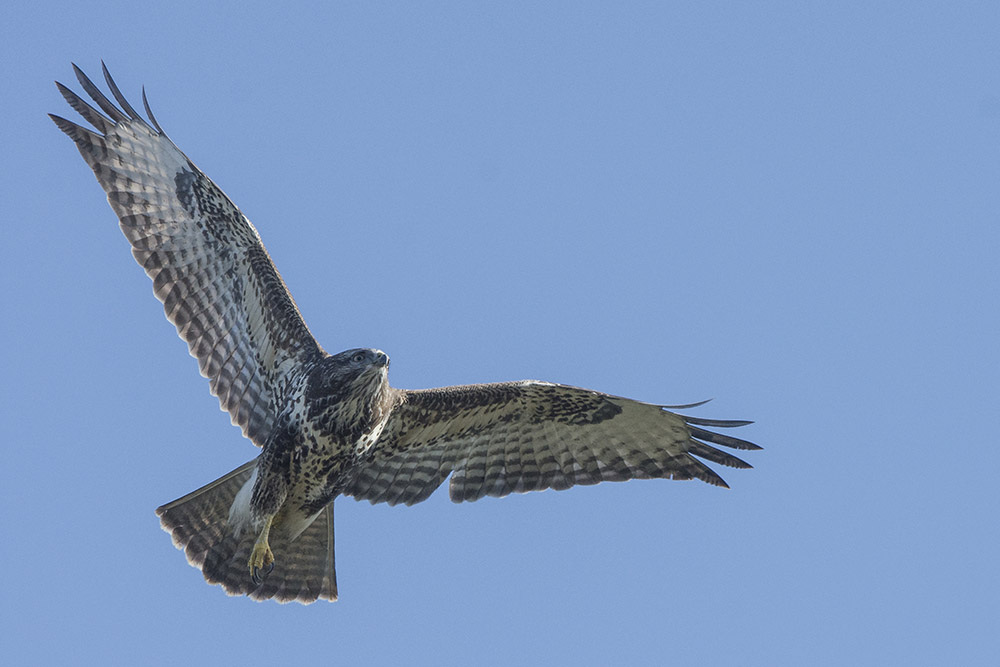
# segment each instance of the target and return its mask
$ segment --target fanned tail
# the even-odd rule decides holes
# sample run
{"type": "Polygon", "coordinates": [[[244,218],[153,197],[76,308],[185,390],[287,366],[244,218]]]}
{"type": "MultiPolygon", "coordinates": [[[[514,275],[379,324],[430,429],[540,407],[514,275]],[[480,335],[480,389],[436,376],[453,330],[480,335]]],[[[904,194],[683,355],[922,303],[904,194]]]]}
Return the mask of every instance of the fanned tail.
{"type": "Polygon", "coordinates": [[[256,600],[274,599],[282,603],[293,601],[308,604],[320,598],[332,601],[337,599],[334,553],[333,504],[327,505],[298,537],[291,539],[281,530],[271,531],[270,545],[275,557],[275,569],[258,585],[251,580],[248,568],[249,555],[256,537],[253,530],[245,530],[237,536],[229,525],[230,509],[239,491],[251,479],[256,463],[254,459],[215,481],[156,510],[164,530],[170,533],[176,546],[184,551],[190,564],[200,569],[208,583],[221,585],[228,595],[246,595],[256,600]]]}

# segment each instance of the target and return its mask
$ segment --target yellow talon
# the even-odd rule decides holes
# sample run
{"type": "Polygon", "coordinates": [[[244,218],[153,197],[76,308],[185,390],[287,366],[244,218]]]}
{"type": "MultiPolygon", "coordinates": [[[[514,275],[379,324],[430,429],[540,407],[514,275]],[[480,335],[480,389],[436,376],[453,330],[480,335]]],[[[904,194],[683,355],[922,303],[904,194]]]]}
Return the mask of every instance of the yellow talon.
{"type": "Polygon", "coordinates": [[[268,518],[255,543],[251,552],[248,564],[252,581],[256,584],[261,584],[266,576],[274,569],[274,557],[268,542],[268,537],[272,519],[268,518]]]}

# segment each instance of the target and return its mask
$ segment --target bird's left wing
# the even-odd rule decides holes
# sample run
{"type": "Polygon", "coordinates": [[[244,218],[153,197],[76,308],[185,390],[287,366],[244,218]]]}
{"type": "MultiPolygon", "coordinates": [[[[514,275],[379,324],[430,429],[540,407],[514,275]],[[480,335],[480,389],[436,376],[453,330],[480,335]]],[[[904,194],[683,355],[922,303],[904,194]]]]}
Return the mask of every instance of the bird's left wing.
{"type": "Polygon", "coordinates": [[[700,426],[737,427],[750,422],[709,420],[683,416],[654,405],[576,387],[536,381],[523,381],[404,392],[366,463],[343,494],[376,502],[415,504],[427,498],[450,475],[449,494],[453,502],[472,501],[488,495],[498,497],[512,493],[640,478],[698,479],[725,487],[723,479],[696,457],[729,467],[748,468],[749,464],[711,445],[719,445],[737,449],[761,449],[750,442],[705,430],[700,426]]]}
{"type": "Polygon", "coordinates": [[[131,107],[104,67],[105,80],[121,109],[116,106],[74,65],[79,84],[101,109],[103,114],[62,84],[55,84],[71,106],[98,131],[94,132],[50,113],[50,117],[74,142],[102,186],[138,261],[152,280],[155,295],[163,304],[166,314],[199,362],[201,374],[210,379],[210,389],[246,436],[261,447],[275,419],[275,400],[292,370],[321,356],[322,350],[311,335],[252,224],[228,198],[166,137],[142,96],[149,123],[131,107]]]}

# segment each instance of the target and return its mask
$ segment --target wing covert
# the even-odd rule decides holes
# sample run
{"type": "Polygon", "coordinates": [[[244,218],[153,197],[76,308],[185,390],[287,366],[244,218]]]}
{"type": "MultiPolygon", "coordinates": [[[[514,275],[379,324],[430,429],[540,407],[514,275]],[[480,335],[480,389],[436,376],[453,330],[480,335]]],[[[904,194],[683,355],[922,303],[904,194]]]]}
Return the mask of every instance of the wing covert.
{"type": "Polygon", "coordinates": [[[727,486],[723,479],[697,457],[726,466],[748,469],[751,465],[711,445],[743,449],[761,449],[753,443],[701,429],[695,423],[722,427],[741,426],[749,422],[691,419],[658,406],[575,387],[535,381],[524,381],[404,392],[404,402],[395,409],[368,462],[343,494],[375,502],[414,504],[428,498],[450,473],[449,495],[454,502],[472,501],[488,495],[498,497],[512,493],[645,478],[697,479],[720,486],[727,486]]]}
{"type": "Polygon", "coordinates": [[[153,281],[153,291],[210,383],[210,389],[246,436],[261,447],[272,425],[275,401],[290,371],[321,356],[323,352],[309,331],[252,224],[223,192],[170,141],[151,114],[143,92],[149,123],[134,111],[104,67],[105,81],[121,108],[117,107],[74,65],[80,85],[102,111],[97,110],[68,88],[57,82],[60,93],[97,132],[50,114],[57,126],[70,136],[102,186],[139,263],[153,281]]]}

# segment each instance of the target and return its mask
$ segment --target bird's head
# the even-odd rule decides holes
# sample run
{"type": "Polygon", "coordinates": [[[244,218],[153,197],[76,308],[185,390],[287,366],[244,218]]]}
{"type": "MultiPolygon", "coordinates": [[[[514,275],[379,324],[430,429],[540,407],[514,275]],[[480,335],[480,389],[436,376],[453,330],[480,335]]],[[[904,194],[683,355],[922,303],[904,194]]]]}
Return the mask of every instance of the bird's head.
{"type": "Polygon", "coordinates": [[[308,417],[322,423],[325,430],[355,437],[369,430],[389,416],[395,391],[388,385],[387,374],[389,359],[384,352],[374,349],[352,349],[325,358],[311,371],[307,392],[308,417]]]}
{"type": "Polygon", "coordinates": [[[324,382],[332,389],[339,387],[350,387],[352,391],[359,391],[365,385],[378,385],[385,381],[389,365],[389,357],[382,350],[363,348],[354,348],[331,356],[324,360],[323,365],[324,382]]]}
{"type": "Polygon", "coordinates": [[[391,392],[387,378],[389,359],[385,353],[376,349],[357,348],[344,351],[323,359],[311,373],[309,380],[308,394],[312,410],[334,415],[336,420],[346,423],[359,419],[363,420],[373,413],[380,413],[382,404],[391,392]]]}

